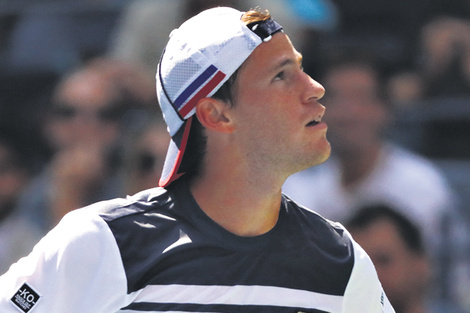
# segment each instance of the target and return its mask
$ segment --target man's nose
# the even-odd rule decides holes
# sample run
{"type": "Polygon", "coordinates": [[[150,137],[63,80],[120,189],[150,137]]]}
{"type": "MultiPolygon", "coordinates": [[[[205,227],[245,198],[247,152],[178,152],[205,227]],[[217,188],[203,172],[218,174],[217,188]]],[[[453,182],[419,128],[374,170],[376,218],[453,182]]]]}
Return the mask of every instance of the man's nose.
{"type": "Polygon", "coordinates": [[[325,88],[318,82],[310,77],[309,75],[305,74],[306,76],[307,82],[307,86],[306,101],[309,102],[313,100],[316,101],[320,100],[325,94],[325,88]]]}

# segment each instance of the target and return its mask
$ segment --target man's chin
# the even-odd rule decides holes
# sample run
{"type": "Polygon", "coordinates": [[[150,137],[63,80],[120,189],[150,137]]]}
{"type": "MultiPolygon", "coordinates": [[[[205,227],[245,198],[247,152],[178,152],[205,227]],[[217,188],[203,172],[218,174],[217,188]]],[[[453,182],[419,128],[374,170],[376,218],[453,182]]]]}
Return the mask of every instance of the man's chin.
{"type": "Polygon", "coordinates": [[[328,142],[328,145],[324,150],[322,153],[315,153],[315,157],[307,161],[298,171],[299,172],[308,168],[319,165],[327,161],[331,154],[331,147],[328,142]]]}

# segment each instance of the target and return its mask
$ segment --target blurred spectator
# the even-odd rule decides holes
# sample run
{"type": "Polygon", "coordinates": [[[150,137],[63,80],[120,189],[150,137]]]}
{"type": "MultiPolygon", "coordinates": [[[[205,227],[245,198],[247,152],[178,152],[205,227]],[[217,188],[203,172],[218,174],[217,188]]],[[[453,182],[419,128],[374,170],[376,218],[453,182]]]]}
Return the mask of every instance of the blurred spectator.
{"type": "Polygon", "coordinates": [[[418,72],[411,68],[391,75],[387,83],[387,95],[391,104],[397,108],[404,107],[410,107],[415,105],[424,98],[424,84],[418,72]]]}
{"type": "Polygon", "coordinates": [[[354,213],[354,209],[368,203],[380,201],[402,209],[403,213],[420,226],[425,232],[427,240],[438,250],[443,235],[438,232],[444,215],[453,213],[454,195],[444,178],[438,170],[430,161],[387,140],[385,134],[387,127],[391,121],[392,113],[384,95],[383,80],[377,65],[367,57],[349,55],[348,57],[342,56],[332,62],[326,71],[322,81],[326,89],[326,94],[322,102],[326,107],[325,119],[329,128],[327,134],[332,146],[332,156],[324,164],[293,175],[286,182],[284,190],[288,195],[330,219],[344,221],[354,213]]]}
{"type": "Polygon", "coordinates": [[[426,97],[449,97],[470,96],[470,20],[445,16],[439,16],[432,20],[423,27],[420,38],[420,52],[421,61],[419,66],[424,84],[426,97]]]}
{"type": "Polygon", "coordinates": [[[416,58],[417,62],[402,72],[392,75],[388,87],[391,99],[396,104],[412,105],[416,101],[434,98],[461,98],[470,96],[470,20],[457,17],[440,15],[433,18],[421,27],[417,40],[416,58]]]}
{"type": "Polygon", "coordinates": [[[41,173],[35,177],[23,194],[19,205],[24,215],[30,217],[43,231],[47,231],[67,212],[93,202],[121,195],[116,177],[120,160],[120,137],[127,128],[132,127],[134,111],[147,110],[154,106],[154,84],[142,72],[140,67],[109,59],[99,58],[65,76],[57,85],[48,114],[44,120],[43,126],[45,137],[52,150],[52,157],[41,173]]]}
{"type": "Polygon", "coordinates": [[[419,228],[403,215],[386,205],[376,204],[359,209],[344,226],[350,231],[354,239],[361,245],[371,258],[376,268],[379,278],[390,301],[397,313],[451,313],[464,312],[454,305],[447,303],[440,303],[432,293],[431,283],[433,282],[433,266],[426,250],[426,246],[419,228]]]}
{"type": "Polygon", "coordinates": [[[29,253],[40,237],[39,232],[34,226],[18,215],[15,209],[17,201],[21,192],[31,177],[31,172],[28,159],[22,147],[24,143],[16,136],[13,138],[7,134],[7,130],[2,129],[0,132],[0,275],[4,273],[12,263],[29,253]]]}
{"type": "Polygon", "coordinates": [[[124,148],[121,180],[123,185],[123,194],[132,195],[140,191],[151,188],[156,187],[160,178],[170,139],[165,123],[162,118],[160,113],[150,115],[141,125],[128,134],[124,148]]]}
{"type": "Polygon", "coordinates": [[[384,93],[383,78],[377,65],[365,55],[359,56],[351,55],[340,56],[327,66],[324,77],[320,81],[324,84],[326,91],[325,97],[320,101],[327,107],[323,119],[328,125],[327,136],[332,146],[332,156],[323,164],[288,177],[283,189],[286,194],[327,218],[341,222],[346,221],[357,209],[370,203],[380,202],[399,209],[406,216],[419,226],[432,253],[437,258],[451,250],[447,237],[456,238],[468,236],[463,219],[458,213],[456,196],[441,173],[431,161],[387,140],[386,129],[391,122],[392,112],[384,93]],[[441,230],[448,224],[452,235],[441,230]]]}
{"type": "Polygon", "coordinates": [[[322,102],[326,107],[325,119],[329,128],[327,134],[332,146],[332,157],[324,164],[294,175],[288,179],[284,187],[285,192],[302,203],[331,219],[343,221],[353,213],[353,209],[369,202],[381,200],[401,208],[424,229],[430,229],[432,233],[439,225],[440,217],[453,202],[453,196],[441,174],[429,161],[386,140],[385,132],[393,116],[384,93],[383,78],[374,62],[367,57],[351,55],[347,56],[340,55],[327,67],[322,82],[327,90],[322,102]]]}

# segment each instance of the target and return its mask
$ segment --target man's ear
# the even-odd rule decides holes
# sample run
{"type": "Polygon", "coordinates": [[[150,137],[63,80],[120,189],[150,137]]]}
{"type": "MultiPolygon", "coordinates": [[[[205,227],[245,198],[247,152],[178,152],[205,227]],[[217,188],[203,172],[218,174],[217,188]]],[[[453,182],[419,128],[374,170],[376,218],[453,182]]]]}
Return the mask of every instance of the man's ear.
{"type": "Polygon", "coordinates": [[[228,133],[233,132],[234,128],[233,122],[230,116],[229,111],[229,105],[219,100],[211,98],[204,98],[198,101],[196,108],[196,114],[201,124],[207,129],[219,132],[228,133]]]}

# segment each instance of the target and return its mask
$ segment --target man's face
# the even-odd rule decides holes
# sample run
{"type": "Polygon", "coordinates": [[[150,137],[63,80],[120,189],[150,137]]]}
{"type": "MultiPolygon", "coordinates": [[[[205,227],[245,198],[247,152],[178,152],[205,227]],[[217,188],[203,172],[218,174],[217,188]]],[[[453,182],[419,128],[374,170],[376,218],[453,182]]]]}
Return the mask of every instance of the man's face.
{"type": "Polygon", "coordinates": [[[387,219],[381,219],[360,230],[352,230],[351,232],[354,238],[363,248],[367,252],[375,266],[380,280],[383,286],[385,292],[393,305],[402,308],[407,303],[409,298],[422,296],[422,293],[428,278],[428,270],[426,258],[423,256],[412,252],[405,244],[394,224],[387,219]]]}
{"type": "Polygon", "coordinates": [[[253,156],[252,160],[257,161],[264,165],[273,166],[278,171],[284,171],[288,175],[314,165],[324,162],[330,154],[330,145],[326,138],[327,127],[325,123],[320,122],[325,110],[318,100],[323,97],[325,91],[322,85],[310,78],[303,70],[301,64],[301,55],[295,50],[287,36],[282,33],[276,33],[271,40],[258,46],[242,66],[235,83],[234,104],[231,110],[235,118],[236,129],[235,134],[245,152],[248,157],[253,156]]]}
{"type": "Polygon", "coordinates": [[[114,107],[109,102],[115,98],[114,90],[109,82],[105,80],[102,76],[92,73],[84,72],[69,78],[58,92],[55,108],[49,122],[46,126],[47,135],[52,145],[56,149],[61,149],[86,144],[91,144],[106,147],[114,143],[117,138],[119,131],[119,125],[118,121],[113,114],[114,107]]]}
{"type": "Polygon", "coordinates": [[[366,150],[370,145],[374,145],[381,141],[382,133],[386,120],[386,111],[384,105],[378,96],[378,83],[373,72],[365,67],[355,66],[333,68],[325,77],[325,84],[327,91],[326,98],[322,101],[328,109],[328,113],[325,119],[329,126],[329,138],[332,143],[334,151],[340,154],[345,154],[359,150],[362,151],[366,150]]]}

